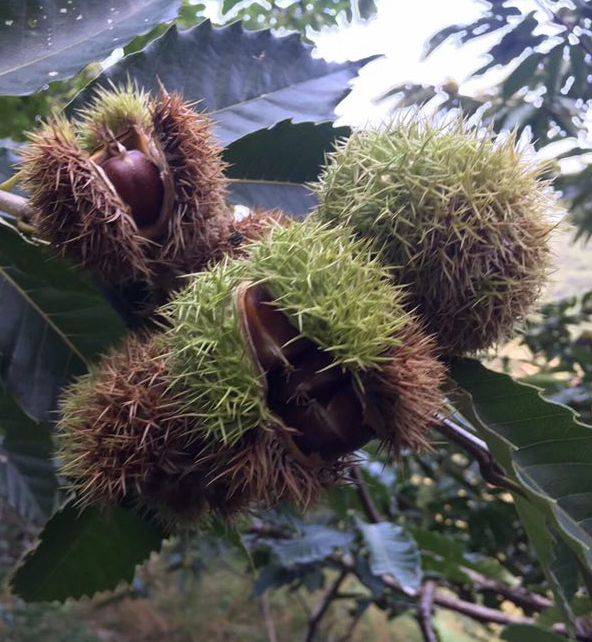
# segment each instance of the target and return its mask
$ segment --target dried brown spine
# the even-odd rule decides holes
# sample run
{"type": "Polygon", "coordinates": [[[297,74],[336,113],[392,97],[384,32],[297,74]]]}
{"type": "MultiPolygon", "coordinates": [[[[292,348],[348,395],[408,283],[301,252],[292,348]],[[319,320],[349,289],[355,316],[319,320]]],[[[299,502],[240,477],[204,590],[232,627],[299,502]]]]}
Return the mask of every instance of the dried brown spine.
{"type": "Polygon", "coordinates": [[[208,116],[196,112],[177,94],[169,94],[163,91],[153,106],[152,119],[155,141],[159,146],[166,160],[175,188],[175,197],[172,213],[167,222],[167,228],[161,240],[162,246],[155,257],[159,263],[158,269],[172,270],[177,274],[184,274],[202,269],[214,258],[220,245],[228,234],[233,220],[232,213],[226,204],[227,182],[224,173],[225,165],[222,159],[222,150],[214,140],[211,121],[208,116]]]}

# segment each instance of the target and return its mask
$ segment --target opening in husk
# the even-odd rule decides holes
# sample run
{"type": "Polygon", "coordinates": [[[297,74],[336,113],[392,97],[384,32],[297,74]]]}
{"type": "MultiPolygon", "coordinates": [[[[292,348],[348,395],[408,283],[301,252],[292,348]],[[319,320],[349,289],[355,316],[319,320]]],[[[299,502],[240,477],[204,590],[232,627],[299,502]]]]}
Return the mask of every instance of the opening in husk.
{"type": "Polygon", "coordinates": [[[356,450],[376,436],[366,421],[364,398],[357,383],[351,373],[336,365],[330,353],[321,349],[316,343],[302,336],[286,315],[274,304],[271,296],[263,285],[243,284],[237,291],[237,307],[252,357],[265,378],[267,402],[272,411],[287,428],[293,430],[292,440],[305,455],[318,455],[327,460],[335,459],[356,450]]]}

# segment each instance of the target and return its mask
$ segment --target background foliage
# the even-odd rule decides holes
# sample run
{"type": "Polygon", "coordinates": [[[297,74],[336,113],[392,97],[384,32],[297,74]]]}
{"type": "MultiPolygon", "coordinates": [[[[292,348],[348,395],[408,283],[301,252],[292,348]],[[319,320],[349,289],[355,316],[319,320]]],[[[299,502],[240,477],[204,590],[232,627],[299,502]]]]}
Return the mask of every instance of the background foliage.
{"type": "MultiPolygon", "coordinates": [[[[371,449],[365,453],[352,486],[332,491],[317,512],[303,516],[286,507],[245,520],[235,527],[213,523],[197,536],[169,540],[131,584],[83,606],[29,606],[7,593],[0,612],[7,639],[95,639],[79,622],[113,610],[115,605],[153,604],[160,613],[178,613],[170,639],[201,639],[187,614],[215,594],[228,630],[218,639],[276,639],[274,635],[333,640],[366,639],[378,612],[393,621],[405,640],[562,640],[569,631],[591,640],[590,563],[592,465],[591,430],[575,422],[569,409],[548,404],[535,392],[470,360],[453,365],[455,420],[490,447],[496,462],[481,460],[455,443],[435,435],[436,451],[391,465],[371,449]],[[217,582],[238,570],[253,579],[237,583],[235,599],[245,610],[264,609],[247,634],[230,616],[229,591],[216,593],[217,582]],[[482,477],[501,468],[502,486],[487,485],[482,477]],[[175,592],[162,595],[173,577],[175,592]]],[[[122,1],[112,5],[127,12],[129,35],[121,41],[126,56],[107,69],[97,63],[112,50],[105,40],[110,18],[100,12],[100,3],[86,0],[93,20],[83,22],[81,46],[97,53],[84,69],[73,68],[70,53],[54,59],[59,80],[37,92],[40,70],[33,52],[23,39],[21,90],[0,97],[0,135],[6,137],[0,170],[8,178],[22,134],[53,110],[86,100],[85,86],[131,74],[146,84],[156,71],[167,86],[205,100],[227,147],[233,202],[249,206],[280,207],[294,216],[303,216],[314,203],[304,184],[315,178],[325,152],[348,128],[333,128],[334,109],[363,63],[336,65],[313,60],[307,47],[284,30],[304,32],[371,16],[373,2],[338,0],[263,2],[248,0],[219,2],[218,22],[243,21],[218,32],[204,21],[205,4],[170,3],[122,1]],[[214,101],[212,87],[229,83],[227,69],[233,63],[242,65],[241,82],[234,81],[224,103],[214,101]],[[250,60],[264,49],[268,53],[263,84],[250,60]],[[257,104],[247,129],[241,103],[247,98],[257,104]],[[273,36],[248,31],[263,26],[280,30],[273,36]],[[152,13],[137,25],[135,7],[152,13]],[[192,74],[169,64],[170,59],[183,61],[192,74]],[[94,25],[108,25],[97,35],[94,25]],[[264,99],[273,93],[273,107],[264,99]]],[[[89,510],[80,515],[59,497],[51,460],[51,421],[59,388],[123,335],[125,323],[114,310],[111,293],[100,291],[90,277],[51,257],[49,250],[21,233],[14,219],[0,216],[0,425],[1,552],[5,574],[48,518],[39,544],[12,578],[13,591],[28,600],[62,600],[111,588],[132,577],[136,564],[161,547],[162,534],[123,508],[113,512],[108,521],[89,510]]],[[[569,148],[554,155],[563,169],[558,181],[582,238],[592,234],[592,193],[587,168],[590,55],[592,10],[587,2],[542,2],[528,14],[510,3],[489,0],[474,25],[452,25],[426,43],[427,55],[446,39],[456,38],[460,44],[495,31],[501,35],[480,75],[496,69],[503,79],[484,95],[467,95],[457,86],[426,87],[411,84],[392,88],[397,110],[428,99],[439,111],[461,107],[492,123],[496,129],[531,129],[539,149],[564,140],[569,148]]],[[[524,334],[531,381],[590,419],[592,392],[591,294],[545,305],[524,334]]],[[[0,17],[4,27],[38,30],[8,2],[0,17]]],[[[60,3],[44,2],[49,17],[60,17],[60,3]]],[[[505,359],[506,371],[516,371],[511,358],[505,359]]],[[[8,62],[0,78],[11,79],[8,62]]]]}

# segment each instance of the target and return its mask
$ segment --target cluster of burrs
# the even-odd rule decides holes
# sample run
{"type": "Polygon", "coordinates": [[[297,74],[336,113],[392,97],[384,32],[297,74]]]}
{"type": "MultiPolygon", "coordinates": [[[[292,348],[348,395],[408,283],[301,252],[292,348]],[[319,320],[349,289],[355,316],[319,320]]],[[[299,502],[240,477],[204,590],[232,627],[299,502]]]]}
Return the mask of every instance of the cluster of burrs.
{"type": "Polygon", "coordinates": [[[544,283],[548,265],[549,212],[556,204],[542,169],[509,136],[502,140],[458,121],[444,126],[407,121],[383,130],[355,133],[330,155],[315,189],[320,204],[305,222],[291,222],[279,212],[256,212],[238,222],[226,201],[225,169],[212,135],[210,121],[174,94],[152,97],[130,86],[99,91],[93,104],[71,122],[57,118],[32,137],[23,164],[39,231],[59,252],[90,268],[114,288],[132,280],[144,282],[164,304],[157,311],[161,330],[132,336],[63,393],[58,427],[60,469],[82,505],[131,503],[171,524],[195,524],[207,511],[229,516],[253,506],[267,507],[285,499],[307,507],[322,491],[343,479],[358,450],[374,438],[393,457],[426,447],[429,433],[443,406],[444,358],[483,350],[508,338],[530,309],[544,283]]]}

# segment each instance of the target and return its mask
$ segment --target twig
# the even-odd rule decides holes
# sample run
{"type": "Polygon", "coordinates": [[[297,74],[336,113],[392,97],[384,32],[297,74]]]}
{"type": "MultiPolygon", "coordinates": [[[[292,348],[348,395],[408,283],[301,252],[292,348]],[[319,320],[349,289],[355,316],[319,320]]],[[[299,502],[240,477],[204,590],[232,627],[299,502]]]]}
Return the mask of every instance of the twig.
{"type": "Polygon", "coordinates": [[[296,600],[301,608],[308,620],[311,616],[311,610],[306,602],[302,596],[299,589],[294,592],[296,600]]]}
{"type": "Polygon", "coordinates": [[[278,639],[276,630],[272,615],[271,610],[268,594],[266,590],[261,597],[261,606],[263,618],[269,642],[278,642],[278,639]]]}
{"type": "Polygon", "coordinates": [[[432,580],[427,580],[422,586],[420,593],[420,599],[417,617],[425,642],[439,642],[437,634],[433,624],[434,606],[434,600],[437,584],[432,580]]]}
{"type": "Polygon", "coordinates": [[[356,613],[351,617],[350,622],[347,629],[343,635],[339,638],[338,642],[349,642],[351,639],[355,630],[365,611],[362,609],[358,609],[356,613]]]}
{"type": "Polygon", "coordinates": [[[508,599],[518,606],[532,610],[540,611],[549,608],[553,606],[553,601],[546,597],[535,593],[531,593],[521,586],[513,587],[507,585],[502,582],[486,577],[479,573],[466,567],[461,567],[462,572],[469,576],[475,589],[479,592],[492,592],[500,595],[508,599]]]}
{"type": "Polygon", "coordinates": [[[7,191],[0,190],[0,210],[8,213],[18,218],[26,221],[31,218],[33,211],[27,198],[7,191]]]}
{"type": "Polygon", "coordinates": [[[511,615],[498,610],[483,606],[454,597],[441,591],[437,591],[434,595],[434,604],[467,616],[477,621],[484,623],[493,623],[505,625],[519,624],[530,625],[535,624],[535,620],[531,617],[511,615]]]}
{"type": "Polygon", "coordinates": [[[319,626],[323,618],[344,581],[349,574],[348,570],[343,569],[335,581],[331,585],[315,608],[309,621],[307,635],[304,642],[313,642],[318,632],[319,626]]]}
{"type": "MultiPolygon", "coordinates": [[[[498,610],[486,607],[462,600],[440,592],[437,592],[434,598],[434,604],[467,616],[477,621],[484,623],[492,623],[504,625],[524,624],[525,625],[536,625],[537,621],[531,617],[510,615],[498,610]]],[[[554,624],[552,628],[554,633],[567,637],[572,637],[565,624],[554,624]]],[[[576,639],[582,642],[592,642],[592,635],[583,632],[576,634],[576,639]]]]}
{"type": "Polygon", "coordinates": [[[493,486],[504,488],[521,495],[525,494],[518,484],[506,476],[504,472],[494,459],[486,443],[481,439],[452,420],[446,417],[441,417],[439,424],[435,425],[435,429],[450,440],[460,446],[467,452],[477,461],[481,473],[484,479],[493,486]]]}
{"type": "Polygon", "coordinates": [[[355,465],[351,469],[351,476],[356,488],[357,493],[363,506],[368,518],[373,522],[376,523],[383,521],[383,518],[373,501],[367,485],[364,479],[363,474],[359,466],[355,465]]]}
{"type": "MultiPolygon", "coordinates": [[[[552,626],[553,633],[567,637],[571,639],[573,635],[568,630],[565,624],[561,623],[557,623],[552,626]]],[[[584,631],[576,631],[575,635],[575,639],[581,642],[588,642],[592,641],[592,634],[584,631]]]]}

